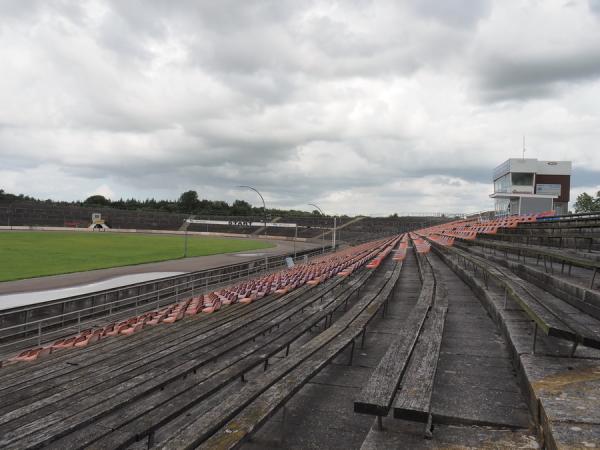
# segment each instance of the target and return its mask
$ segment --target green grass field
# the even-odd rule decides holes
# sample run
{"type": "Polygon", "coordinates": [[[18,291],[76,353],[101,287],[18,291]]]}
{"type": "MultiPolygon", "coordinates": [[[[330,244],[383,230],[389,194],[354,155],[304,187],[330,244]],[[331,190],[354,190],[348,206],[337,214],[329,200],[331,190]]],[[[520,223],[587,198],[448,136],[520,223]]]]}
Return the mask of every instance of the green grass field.
{"type": "MultiPolygon", "coordinates": [[[[184,236],[104,233],[60,232],[0,232],[0,281],[4,281],[122,266],[182,258],[184,249],[184,236]]],[[[271,242],[253,240],[203,237],[189,235],[188,240],[188,256],[200,256],[268,248],[275,246],[271,242]]]]}

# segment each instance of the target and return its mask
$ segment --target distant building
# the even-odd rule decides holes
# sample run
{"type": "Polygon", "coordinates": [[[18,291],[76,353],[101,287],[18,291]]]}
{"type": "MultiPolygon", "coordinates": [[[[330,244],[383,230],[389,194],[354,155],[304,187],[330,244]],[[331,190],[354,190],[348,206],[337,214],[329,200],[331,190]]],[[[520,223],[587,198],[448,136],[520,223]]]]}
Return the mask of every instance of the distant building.
{"type": "Polygon", "coordinates": [[[557,214],[567,214],[570,195],[571,161],[541,161],[530,158],[525,159],[513,158],[506,161],[495,168],[493,176],[494,186],[494,193],[489,196],[495,199],[495,212],[497,216],[519,214],[528,214],[551,210],[555,210],[557,214]]]}

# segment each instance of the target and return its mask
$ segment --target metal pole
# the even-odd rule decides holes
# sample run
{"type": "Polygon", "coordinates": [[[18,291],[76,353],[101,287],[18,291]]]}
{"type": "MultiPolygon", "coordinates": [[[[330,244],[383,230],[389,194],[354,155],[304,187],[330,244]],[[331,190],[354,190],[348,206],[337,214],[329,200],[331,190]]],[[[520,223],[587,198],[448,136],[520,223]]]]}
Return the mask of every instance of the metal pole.
{"type": "Polygon", "coordinates": [[[294,258],[295,260],[297,256],[296,249],[296,242],[298,235],[298,228],[297,223],[295,229],[294,246],[293,244],[294,252],[294,258]]]}
{"type": "Polygon", "coordinates": [[[188,248],[188,235],[187,228],[185,232],[184,247],[184,258],[187,258],[188,248]]]}
{"type": "Polygon", "coordinates": [[[333,232],[332,241],[332,251],[335,251],[336,245],[336,230],[337,218],[335,215],[334,218],[333,232]]]}
{"type": "Polygon", "coordinates": [[[188,254],[188,233],[189,221],[191,217],[190,215],[190,218],[186,219],[186,221],[187,225],[185,229],[184,246],[184,258],[187,258],[188,254]]]}
{"type": "Polygon", "coordinates": [[[253,187],[252,186],[244,185],[240,185],[236,187],[252,189],[251,190],[255,191],[258,194],[262,201],[263,205],[264,226],[264,233],[266,236],[267,224],[266,209],[266,205],[263,197],[259,191],[253,187]]]}
{"type": "MultiPolygon", "coordinates": [[[[317,205],[313,203],[308,203],[308,205],[315,207],[320,212],[323,217],[325,216],[325,214],[321,208],[317,205]]],[[[325,233],[323,230],[322,235],[322,254],[324,254],[325,240],[325,233]]]]}

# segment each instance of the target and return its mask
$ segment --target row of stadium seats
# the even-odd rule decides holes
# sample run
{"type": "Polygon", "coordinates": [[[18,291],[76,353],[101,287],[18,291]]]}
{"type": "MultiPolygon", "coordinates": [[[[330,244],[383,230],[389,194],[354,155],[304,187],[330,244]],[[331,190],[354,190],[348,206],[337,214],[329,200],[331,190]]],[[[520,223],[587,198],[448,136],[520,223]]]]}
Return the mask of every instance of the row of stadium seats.
{"type": "Polygon", "coordinates": [[[431,246],[428,242],[418,235],[414,233],[410,233],[410,236],[414,244],[417,253],[427,253],[431,250],[431,246]]]}
{"type": "Polygon", "coordinates": [[[155,326],[161,323],[171,324],[188,316],[202,313],[208,314],[218,310],[223,306],[236,303],[247,304],[271,294],[283,295],[305,284],[314,286],[329,279],[337,274],[348,275],[371,260],[374,256],[389,252],[400,238],[395,238],[364,244],[339,251],[331,255],[323,256],[308,263],[261,277],[241,282],[229,287],[205,294],[198,295],[156,311],[150,311],[123,321],[111,323],[103,327],[85,330],[74,336],[58,340],[50,345],[29,349],[8,360],[8,362],[31,361],[61,349],[84,347],[101,339],[113,336],[134,334],[147,326],[155,326]]]}
{"type": "Polygon", "coordinates": [[[549,217],[554,215],[554,211],[547,211],[542,213],[527,215],[518,215],[483,221],[475,219],[464,221],[456,221],[423,229],[416,231],[418,235],[427,237],[443,245],[452,246],[454,242],[454,238],[459,238],[469,240],[475,240],[478,234],[496,234],[500,228],[515,228],[522,223],[532,223],[544,217],[549,217]]]}
{"type": "Polygon", "coordinates": [[[366,267],[369,268],[377,268],[386,257],[392,252],[395,245],[401,240],[402,236],[395,239],[381,251],[377,255],[366,267]]]}
{"type": "Polygon", "coordinates": [[[406,258],[409,241],[409,235],[410,234],[406,233],[402,235],[399,245],[398,249],[395,250],[395,255],[393,256],[393,260],[396,261],[402,261],[406,258]]]}

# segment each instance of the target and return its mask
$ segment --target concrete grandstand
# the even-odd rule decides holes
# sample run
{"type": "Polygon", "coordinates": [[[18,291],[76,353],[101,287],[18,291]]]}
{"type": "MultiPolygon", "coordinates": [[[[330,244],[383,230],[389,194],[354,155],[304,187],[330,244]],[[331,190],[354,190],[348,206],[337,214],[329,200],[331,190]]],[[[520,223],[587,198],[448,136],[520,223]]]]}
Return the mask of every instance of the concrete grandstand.
{"type": "MultiPolygon", "coordinates": [[[[167,278],[0,313],[0,390],[3,399],[0,416],[0,446],[8,448],[437,448],[441,447],[556,448],[586,448],[600,440],[600,312],[600,257],[600,217],[594,214],[556,216],[550,213],[494,219],[404,218],[351,218],[340,221],[341,251],[323,253],[317,244],[330,229],[327,218],[278,219],[296,223],[316,246],[298,257],[293,268],[284,253],[270,260],[252,257],[237,264],[181,274],[167,278]]],[[[116,223],[141,228],[158,223],[175,233],[186,217],[124,213],[102,211],[116,223]]],[[[267,231],[234,217],[231,223],[211,232],[254,235],[267,231]]],[[[27,213],[48,225],[59,225],[65,218],[39,208],[27,213]]],[[[68,210],[70,221],[89,212],[68,210]]]]}

